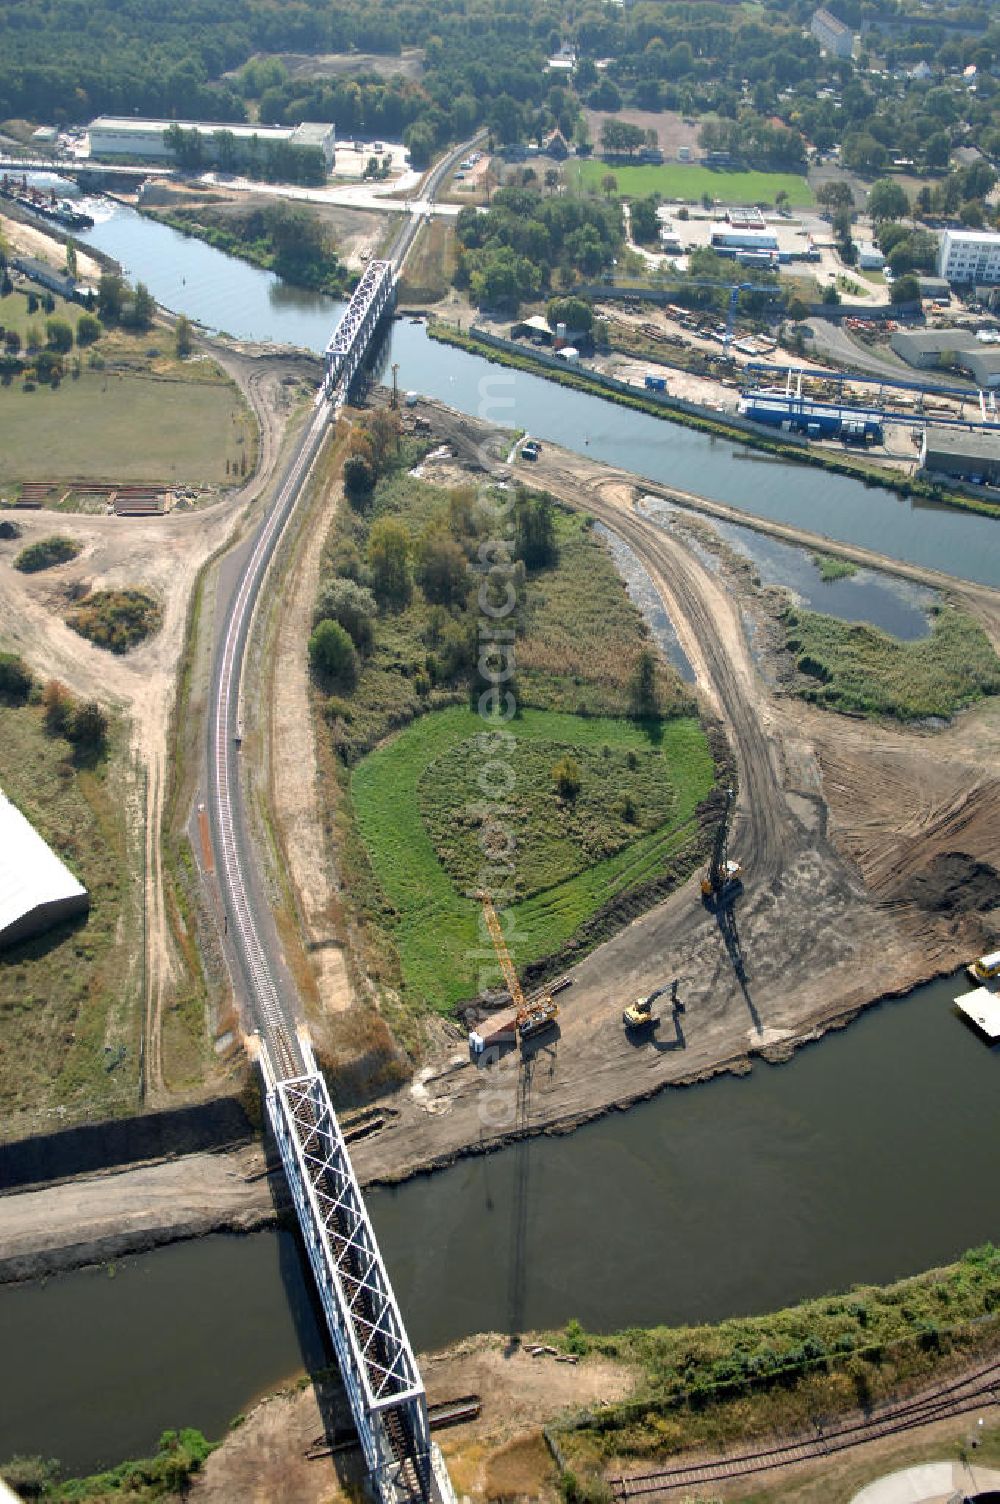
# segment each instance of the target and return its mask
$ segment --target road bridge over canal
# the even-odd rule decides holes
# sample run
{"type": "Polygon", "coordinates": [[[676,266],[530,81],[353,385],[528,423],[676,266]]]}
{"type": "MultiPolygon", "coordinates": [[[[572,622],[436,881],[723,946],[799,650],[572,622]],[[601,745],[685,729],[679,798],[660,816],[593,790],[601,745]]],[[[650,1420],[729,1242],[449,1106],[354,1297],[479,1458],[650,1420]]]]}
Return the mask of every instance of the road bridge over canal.
{"type": "Polygon", "coordinates": [[[16,175],[38,173],[51,173],[67,179],[79,179],[82,183],[101,180],[133,186],[151,177],[171,177],[175,175],[175,168],[156,164],[141,166],[105,162],[83,158],[26,158],[0,154],[0,171],[16,175]]]}

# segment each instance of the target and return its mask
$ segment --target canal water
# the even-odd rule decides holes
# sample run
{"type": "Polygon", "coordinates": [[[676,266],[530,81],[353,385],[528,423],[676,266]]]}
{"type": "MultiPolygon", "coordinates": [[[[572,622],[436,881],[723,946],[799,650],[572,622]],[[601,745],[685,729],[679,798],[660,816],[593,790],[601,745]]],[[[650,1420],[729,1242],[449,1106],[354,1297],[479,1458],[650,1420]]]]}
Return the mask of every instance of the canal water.
{"type": "MultiPolygon", "coordinates": [[[[964,985],[959,977],[878,1007],[779,1068],[758,1062],[750,1075],[668,1092],[626,1114],[615,1113],[568,1137],[545,1137],[369,1197],[376,1229],[416,1347],[425,1348],[473,1331],[554,1325],[574,1316],[599,1330],[639,1323],[692,1321],[763,1309],[862,1280],[884,1280],[928,1267],[998,1233],[995,1190],[1000,1164],[999,1060],[952,1015],[949,1001],[964,985]],[[524,1173],[527,1155],[524,1221],[513,1218],[513,1189],[524,1173]]],[[[286,1234],[262,1233],[244,1239],[208,1238],[122,1261],[113,1271],[82,1271],[37,1285],[0,1288],[0,1459],[14,1451],[56,1454],[75,1471],[151,1450],[162,1428],[191,1423],[214,1435],[258,1393],[321,1357],[323,1344],[295,1244],[286,1234]]],[[[754,512],[987,583],[1000,583],[1000,527],[983,519],[922,507],[818,470],[788,466],[733,445],[497,367],[429,341],[422,326],[396,323],[386,358],[399,361],[401,385],[489,416],[590,455],[754,512]]],[[[114,255],[166,305],[238,336],[324,347],[339,309],[330,299],[289,292],[269,276],[129,212],[104,205],[88,239],[114,255]]]]}
{"type": "MultiPolygon", "coordinates": [[[[753,450],[567,389],[535,376],[512,371],[428,338],[424,325],[398,319],[382,355],[383,368],[398,362],[400,386],[446,402],[459,410],[500,422],[660,483],[686,489],[764,517],[805,528],[897,558],[988,584],[1000,583],[1000,529],[994,521],[898,497],[883,489],[810,467],[790,465],[753,450]]],[[[97,224],[78,238],[119,259],[130,278],[143,280],[161,304],[242,339],[289,341],[319,352],[325,347],[343,305],[323,296],[288,288],[275,277],[107,200],[90,200],[97,224]]]]}
{"type": "MultiPolygon", "coordinates": [[[[789,1063],[665,1093],[625,1114],[614,1113],[566,1137],[545,1136],[367,1196],[374,1224],[415,1347],[425,1350],[476,1331],[545,1328],[575,1316],[593,1329],[709,1320],[758,1311],[860,1282],[884,1281],[925,1269],[1000,1234],[995,1190],[1000,1176],[1000,1054],[985,1047],[953,1013],[950,1000],[967,986],[961,975],[872,1008],[850,1027],[800,1051],[789,1063]],[[515,1187],[525,1184],[520,1156],[527,1156],[525,1216],[521,1227],[514,1215],[515,1187]]],[[[119,1262],[114,1273],[89,1269],[34,1285],[0,1288],[0,1460],[14,1450],[56,1453],[75,1470],[150,1450],[163,1427],[192,1424],[216,1437],[253,1396],[318,1358],[324,1346],[293,1242],[286,1233],[201,1239],[119,1262]]]]}

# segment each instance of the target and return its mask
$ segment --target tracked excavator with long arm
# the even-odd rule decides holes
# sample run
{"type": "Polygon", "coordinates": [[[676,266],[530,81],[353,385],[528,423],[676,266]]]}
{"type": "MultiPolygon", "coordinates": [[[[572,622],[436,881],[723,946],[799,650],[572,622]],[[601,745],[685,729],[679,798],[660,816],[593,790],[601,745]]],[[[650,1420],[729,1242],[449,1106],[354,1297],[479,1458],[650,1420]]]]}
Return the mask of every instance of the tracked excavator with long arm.
{"type": "Polygon", "coordinates": [[[716,832],[709,868],[701,883],[702,898],[707,907],[714,908],[733,899],[742,887],[742,868],[740,862],[728,858],[728,834],[735,797],[731,786],[727,791],[723,815],[716,832]]]}

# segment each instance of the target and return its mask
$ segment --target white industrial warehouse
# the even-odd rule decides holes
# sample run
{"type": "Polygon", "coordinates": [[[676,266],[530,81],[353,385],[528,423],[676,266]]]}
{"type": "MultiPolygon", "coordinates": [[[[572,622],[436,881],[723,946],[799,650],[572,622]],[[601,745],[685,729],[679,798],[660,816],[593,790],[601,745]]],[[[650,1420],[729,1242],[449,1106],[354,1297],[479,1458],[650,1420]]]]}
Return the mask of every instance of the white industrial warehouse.
{"type": "Polygon", "coordinates": [[[7,946],[39,933],[64,920],[87,911],[89,904],[88,893],[17,808],[0,790],[0,946],[7,946]]]}
{"type": "Polygon", "coordinates": [[[220,134],[229,136],[239,145],[247,146],[255,140],[261,144],[286,144],[296,147],[312,147],[322,150],[328,172],[333,168],[337,131],[332,123],[302,122],[295,126],[274,126],[101,116],[91,122],[88,128],[90,154],[93,159],[139,158],[145,160],[172,160],[174,155],[166,139],[166,134],[174,124],[186,132],[195,131],[201,139],[207,160],[214,160],[218,152],[220,134]]]}

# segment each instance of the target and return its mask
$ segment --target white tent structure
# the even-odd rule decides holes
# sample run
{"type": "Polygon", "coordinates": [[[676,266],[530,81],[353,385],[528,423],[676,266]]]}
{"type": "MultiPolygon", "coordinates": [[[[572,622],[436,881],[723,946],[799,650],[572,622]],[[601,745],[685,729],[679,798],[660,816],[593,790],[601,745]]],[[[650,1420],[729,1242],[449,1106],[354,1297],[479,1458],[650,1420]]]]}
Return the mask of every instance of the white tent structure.
{"type": "Polygon", "coordinates": [[[89,908],[89,896],[87,892],[21,813],[0,790],[0,948],[21,941],[89,908]]]}

